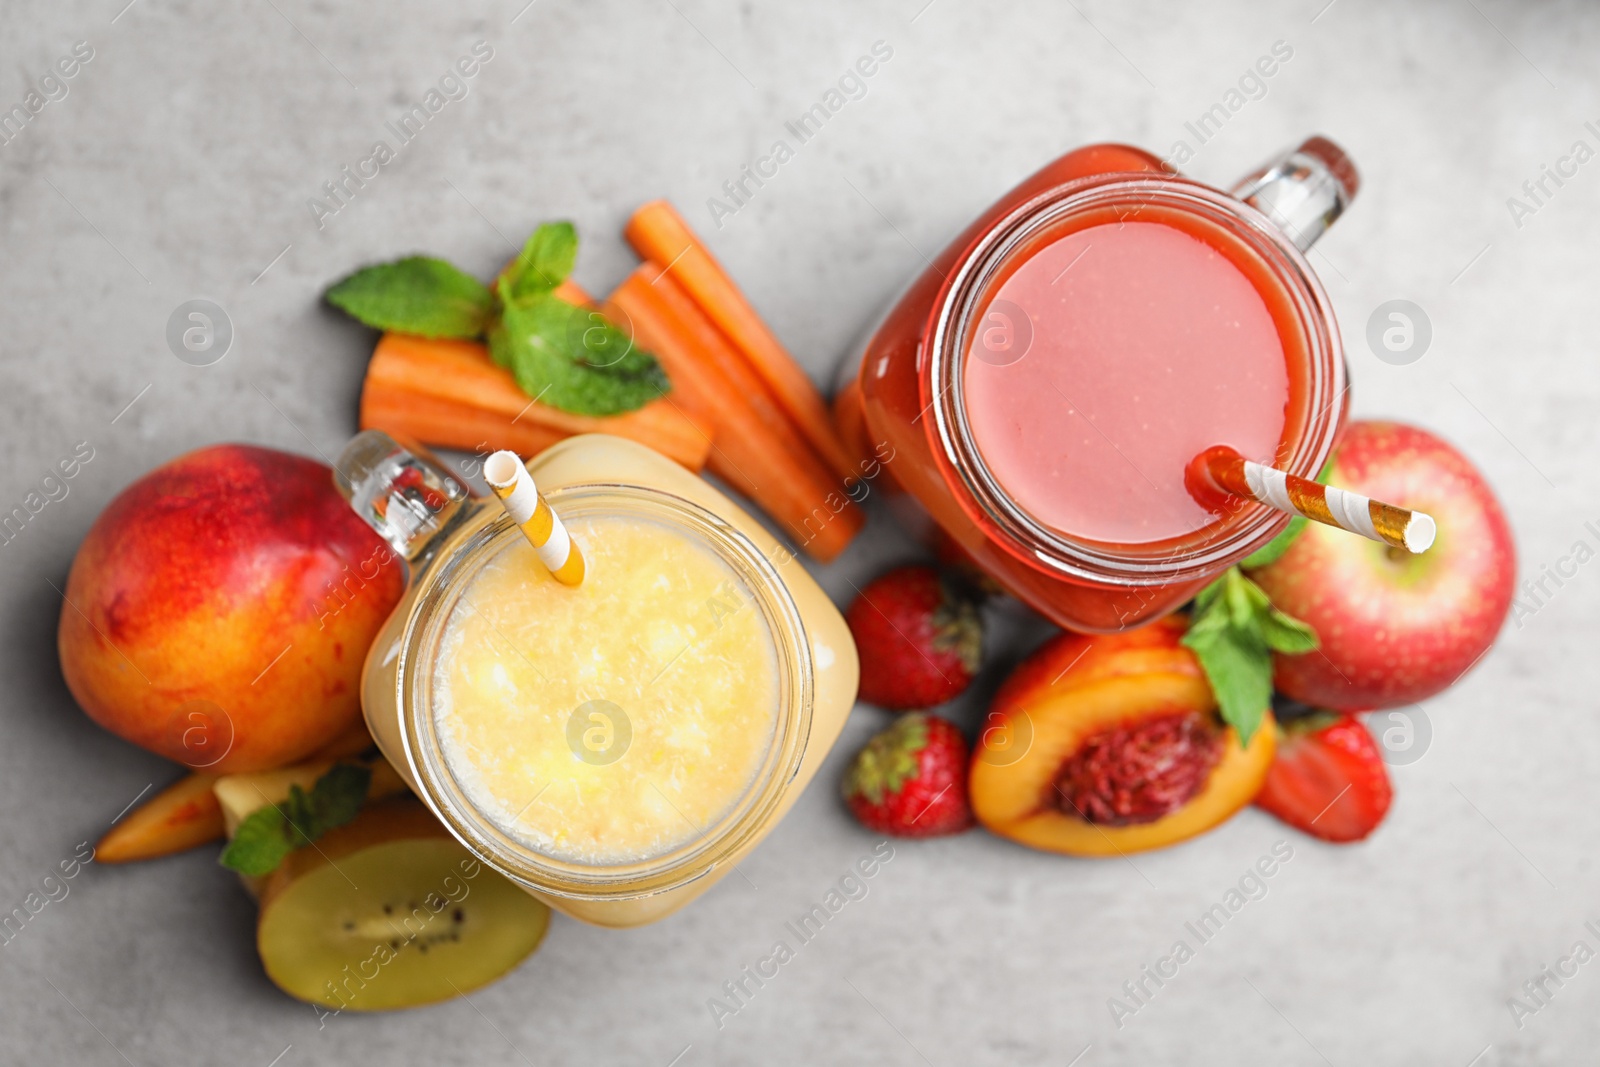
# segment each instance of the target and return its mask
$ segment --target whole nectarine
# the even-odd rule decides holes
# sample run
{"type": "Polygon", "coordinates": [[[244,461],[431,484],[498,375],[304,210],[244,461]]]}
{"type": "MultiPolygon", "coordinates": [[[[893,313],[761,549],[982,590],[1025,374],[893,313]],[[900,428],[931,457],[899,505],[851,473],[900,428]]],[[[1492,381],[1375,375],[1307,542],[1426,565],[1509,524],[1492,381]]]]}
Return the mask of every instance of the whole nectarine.
{"type": "Polygon", "coordinates": [[[401,595],[404,578],[399,556],[354,514],[333,488],[329,467],[302,457],[253,446],[219,445],[187,454],[143,476],[115,498],[91,527],[70,570],[58,633],[58,645],[65,681],[84,710],[105,729],[168,758],[217,774],[269,769],[304,757],[353,727],[360,714],[359,679],[367,647],[401,595]]]}

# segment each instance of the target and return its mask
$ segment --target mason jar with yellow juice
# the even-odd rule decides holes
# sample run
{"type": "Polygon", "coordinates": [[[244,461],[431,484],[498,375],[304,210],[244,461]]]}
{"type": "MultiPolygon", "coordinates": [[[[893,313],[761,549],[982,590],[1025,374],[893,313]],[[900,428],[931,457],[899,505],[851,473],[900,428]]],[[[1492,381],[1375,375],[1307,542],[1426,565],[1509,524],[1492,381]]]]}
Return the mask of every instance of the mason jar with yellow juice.
{"type": "Polygon", "coordinates": [[[383,753],[458,838],[482,859],[558,910],[601,926],[632,926],[660,919],[699,895],[758,844],[816,773],[854,701],[858,675],[855,648],[841,615],[788,549],[712,485],[642,445],[601,434],[571,438],[534,457],[526,467],[584,558],[584,577],[577,587],[557,582],[497,502],[478,499],[425,453],[372,430],[355,438],[337,463],[339,485],[353,506],[411,565],[409,590],[367,655],[362,700],[369,726],[383,753]]]}

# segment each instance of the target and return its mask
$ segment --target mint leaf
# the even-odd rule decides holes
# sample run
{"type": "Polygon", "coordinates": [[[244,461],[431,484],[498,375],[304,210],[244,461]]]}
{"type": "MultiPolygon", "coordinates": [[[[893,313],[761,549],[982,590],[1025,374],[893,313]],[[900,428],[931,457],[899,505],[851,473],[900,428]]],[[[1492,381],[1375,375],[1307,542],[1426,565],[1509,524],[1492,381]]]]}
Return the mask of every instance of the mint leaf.
{"type": "Polygon", "coordinates": [[[1271,700],[1272,684],[1272,663],[1270,651],[1260,639],[1248,631],[1228,626],[1194,640],[1188,635],[1182,640],[1195,654],[1213,689],[1222,718],[1235,729],[1242,745],[1247,746],[1260,725],[1271,700]]]}
{"type": "Polygon", "coordinates": [[[441,259],[414,255],[391,263],[364,268],[335,284],[324,294],[328,302],[369,326],[433,338],[475,339],[483,334],[492,311],[492,296],[487,286],[441,259]]]}
{"type": "Polygon", "coordinates": [[[551,291],[567,278],[575,264],[578,242],[574,226],[568,221],[543,224],[530,236],[516,259],[506,270],[501,280],[501,298],[510,303],[551,291]]]}
{"type": "Polygon", "coordinates": [[[1222,596],[1228,585],[1224,580],[1218,579],[1205,587],[1196,595],[1191,616],[1190,632],[1207,624],[1226,625],[1226,615],[1214,613],[1212,609],[1218,599],[1222,596]]]}
{"type": "Polygon", "coordinates": [[[352,821],[358,814],[365,800],[372,775],[370,768],[352,764],[336,764],[315,782],[309,798],[309,823],[317,835],[352,821]]]}
{"type": "Polygon", "coordinates": [[[1320,643],[1317,633],[1307,624],[1275,609],[1260,619],[1264,641],[1275,651],[1286,654],[1301,654],[1316,650],[1320,643]]]}
{"type": "Polygon", "coordinates": [[[1284,529],[1264,546],[1241,561],[1238,566],[1246,570],[1261,568],[1277,561],[1300,535],[1309,521],[1305,517],[1297,515],[1293,517],[1284,529]]]}
{"type": "Polygon", "coordinates": [[[1181,642],[1195,654],[1216,696],[1221,717],[1237,731],[1241,744],[1248,746],[1272,698],[1273,651],[1295,655],[1316,649],[1319,639],[1312,628],[1274,608],[1265,592],[1236,568],[1231,568],[1196,596],[1190,626],[1181,642]]]}
{"type": "Polygon", "coordinates": [[[371,779],[371,768],[350,764],[337,764],[318,778],[309,794],[293,784],[284,803],[262,807],[242,820],[220,858],[222,865],[246,875],[261,876],[271,873],[291,851],[316,840],[332,829],[347,824],[355,818],[365,800],[371,779]]]}
{"type": "Polygon", "coordinates": [[[304,842],[279,807],[269,805],[254,812],[241,821],[233,838],[224,849],[220,859],[222,865],[245,875],[263,876],[274,870],[288,853],[304,842]]]}
{"type": "Polygon", "coordinates": [[[630,338],[595,309],[577,306],[551,295],[531,300],[526,307],[517,309],[526,313],[535,330],[558,347],[564,345],[570,358],[594,370],[618,377],[648,376],[661,370],[654,356],[635,346],[630,338]]]}
{"type": "Polygon", "coordinates": [[[1236,610],[1234,616],[1236,623],[1252,626],[1258,630],[1265,643],[1273,650],[1287,654],[1299,654],[1317,649],[1319,637],[1309,625],[1276,609],[1265,592],[1259,585],[1240,574],[1237,580],[1229,583],[1229,588],[1238,591],[1234,601],[1247,605],[1242,611],[1236,610]]]}
{"type": "Polygon", "coordinates": [[[1245,578],[1235,567],[1224,574],[1223,600],[1228,612],[1228,622],[1235,629],[1249,631],[1258,614],[1269,606],[1264,593],[1259,586],[1245,578]]]}
{"type": "Polygon", "coordinates": [[[577,307],[544,292],[504,306],[499,323],[490,329],[489,344],[492,359],[511,370],[519,388],[532,397],[563,411],[602,417],[633,410],[670,392],[671,384],[655,357],[634,346],[629,338],[592,309],[577,307]]]}

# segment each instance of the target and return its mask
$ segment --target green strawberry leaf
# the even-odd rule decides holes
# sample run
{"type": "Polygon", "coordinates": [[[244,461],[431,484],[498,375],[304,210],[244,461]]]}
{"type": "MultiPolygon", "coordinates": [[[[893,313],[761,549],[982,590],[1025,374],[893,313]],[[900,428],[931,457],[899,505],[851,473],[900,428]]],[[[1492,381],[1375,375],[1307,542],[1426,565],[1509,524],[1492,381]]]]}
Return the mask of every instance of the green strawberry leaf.
{"type": "Polygon", "coordinates": [[[578,242],[575,228],[569,221],[542,224],[528,239],[515,261],[507,269],[501,280],[501,297],[509,304],[553,290],[569,276],[575,264],[578,242]]]}
{"type": "Polygon", "coordinates": [[[843,782],[844,797],[863,796],[873,805],[881,803],[885,797],[898,794],[907,781],[917,775],[920,764],[919,754],[928,744],[928,718],[922,713],[909,713],[900,716],[887,728],[871,738],[852,763],[843,782]]]}
{"type": "Polygon", "coordinates": [[[369,326],[433,338],[475,339],[483,334],[490,318],[493,300],[488,287],[441,259],[414,256],[359,270],[327,289],[325,300],[369,326]]]}
{"type": "Polygon", "coordinates": [[[983,642],[983,625],[976,601],[953,583],[942,577],[940,581],[940,602],[931,620],[934,630],[933,649],[942,652],[955,651],[968,675],[975,674],[981,665],[983,642]]]}
{"type": "Polygon", "coordinates": [[[1261,724],[1272,695],[1273,653],[1300,654],[1316,649],[1319,640],[1310,626],[1275,609],[1263,590],[1236,568],[1231,568],[1196,596],[1190,626],[1181,642],[1195,654],[1215,694],[1222,719],[1235,729],[1242,745],[1248,745],[1261,724]]]}
{"type": "Polygon", "coordinates": [[[493,360],[511,371],[519,387],[528,395],[564,411],[602,417],[634,410],[670,392],[671,384],[655,357],[634,346],[630,338],[592,309],[574,306],[547,293],[539,293],[503,307],[500,322],[489,330],[489,347],[493,360]]]}
{"type": "Polygon", "coordinates": [[[370,785],[371,769],[360,765],[337,764],[315,781],[309,794],[296,785],[290,787],[289,795],[283,803],[264,806],[242,820],[220,858],[222,865],[246,875],[263,876],[272,872],[290,852],[316,840],[328,831],[352,821],[360,811],[370,785]]]}

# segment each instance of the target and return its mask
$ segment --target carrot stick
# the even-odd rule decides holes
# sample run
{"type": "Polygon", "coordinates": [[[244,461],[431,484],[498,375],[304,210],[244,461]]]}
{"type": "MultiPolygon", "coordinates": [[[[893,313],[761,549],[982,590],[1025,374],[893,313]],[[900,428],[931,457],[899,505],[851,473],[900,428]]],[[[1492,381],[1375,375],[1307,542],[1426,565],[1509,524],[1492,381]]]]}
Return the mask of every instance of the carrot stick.
{"type": "MultiPolygon", "coordinates": [[[[470,450],[507,448],[527,457],[568,436],[588,432],[606,432],[641,442],[695,471],[704,466],[712,424],[708,418],[691,416],[664,399],[627,413],[604,417],[578,415],[530,401],[507,370],[493,363],[482,343],[422,338],[390,332],[382,337],[369,364],[361,405],[361,426],[405,434],[431,444],[470,450]]],[[[579,306],[593,303],[584,290],[568,279],[555,289],[555,295],[579,306]]]]}
{"type": "Polygon", "coordinates": [[[213,791],[215,775],[189,774],[142,804],[131,812],[102,837],[95,848],[95,860],[109,863],[122,863],[156,858],[192,848],[224,836],[224,816],[213,791]]]}
{"type": "Polygon", "coordinates": [[[629,413],[603,417],[579,415],[534,402],[517,387],[509,371],[492,363],[484,346],[472,342],[426,339],[392,332],[382,337],[368,367],[362,402],[361,426],[403,433],[431,444],[466,449],[510,449],[526,456],[568,436],[589,432],[610,433],[644,443],[694,471],[702,468],[710,447],[710,426],[685,414],[668,396],[629,413]]]}
{"type": "MultiPolygon", "coordinates": [[[[678,281],[654,263],[646,263],[634,272],[647,283],[683,332],[700,359],[682,361],[677,374],[691,383],[689,391],[714,414],[726,404],[741,402],[752,409],[762,424],[805,464],[821,474],[823,484],[831,484],[830,476],[799,432],[785,414],[762,379],[704,313],[678,281]]],[[[667,366],[669,376],[674,368],[667,366]]]]}
{"type": "Polygon", "coordinates": [[[675,281],[651,263],[639,267],[610,297],[618,318],[629,321],[640,344],[655,353],[675,382],[683,382],[687,392],[708,398],[716,417],[715,441],[707,464],[712,471],[765,510],[809,553],[824,563],[836,557],[860,530],[864,521],[861,511],[836,487],[837,480],[780,412],[753,370],[675,281]]]}
{"type": "Polygon", "coordinates": [[[363,392],[360,411],[360,428],[378,429],[438,446],[479,453],[509,449],[523,456],[531,456],[558,442],[569,434],[522,420],[514,423],[499,414],[456,403],[385,382],[369,380],[363,392]]]}
{"type": "Polygon", "coordinates": [[[834,430],[826,405],[805,371],[796,363],[719,264],[669,203],[661,199],[640,207],[630,219],[623,233],[641,257],[663,265],[684,287],[706,315],[744,355],[813,450],[822,457],[838,478],[846,481],[859,477],[860,470],[834,430]]]}
{"type": "Polygon", "coordinates": [[[589,294],[582,288],[570,279],[565,279],[553,291],[553,295],[569,303],[579,306],[590,305],[593,301],[589,294]]]}

